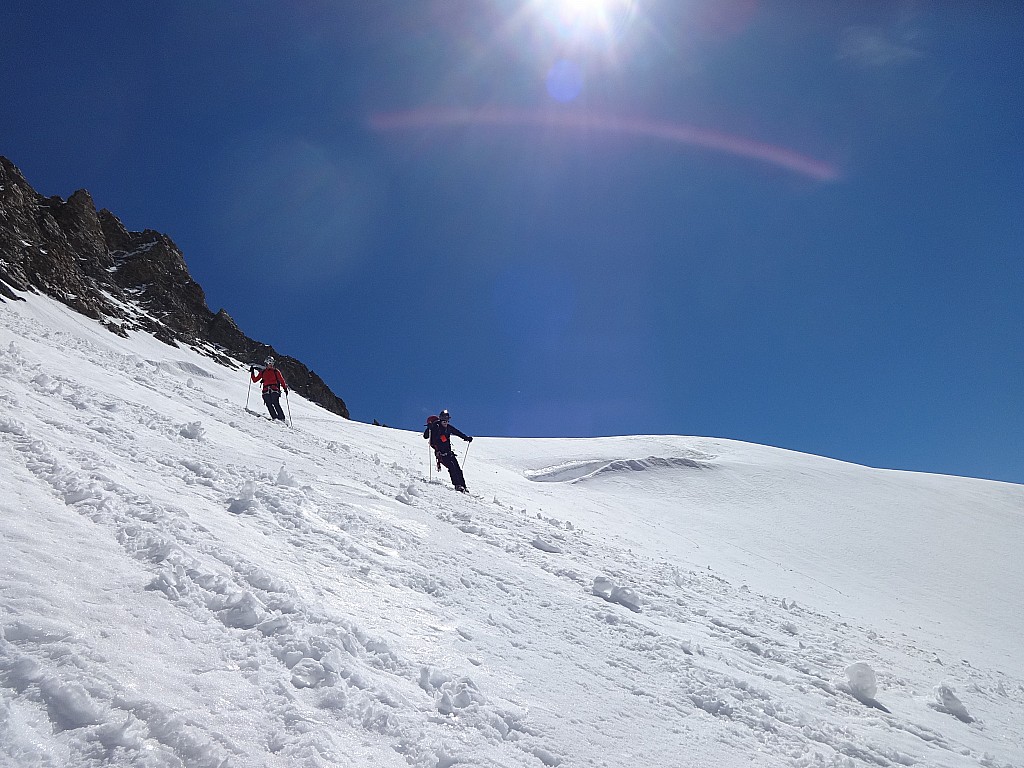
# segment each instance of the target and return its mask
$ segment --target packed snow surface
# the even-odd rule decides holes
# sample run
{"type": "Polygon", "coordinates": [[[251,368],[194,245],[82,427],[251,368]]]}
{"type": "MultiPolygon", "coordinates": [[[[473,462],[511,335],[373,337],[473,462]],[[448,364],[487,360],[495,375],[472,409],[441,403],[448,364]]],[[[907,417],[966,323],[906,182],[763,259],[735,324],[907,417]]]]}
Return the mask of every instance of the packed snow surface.
{"type": "MultiPolygon", "coordinates": [[[[459,446],[471,494],[459,494],[431,466],[419,424],[402,431],[345,421],[292,395],[293,426],[269,421],[244,365],[227,368],[191,349],[170,347],[144,335],[122,339],[46,298],[0,306],[0,765],[57,767],[460,766],[842,766],[1024,766],[1024,569],[1024,487],[988,481],[878,470],[767,447],[709,438],[648,436],[590,439],[480,439],[459,446]]],[[[453,410],[453,423],[472,435],[454,403],[433,403],[453,410]]]]}

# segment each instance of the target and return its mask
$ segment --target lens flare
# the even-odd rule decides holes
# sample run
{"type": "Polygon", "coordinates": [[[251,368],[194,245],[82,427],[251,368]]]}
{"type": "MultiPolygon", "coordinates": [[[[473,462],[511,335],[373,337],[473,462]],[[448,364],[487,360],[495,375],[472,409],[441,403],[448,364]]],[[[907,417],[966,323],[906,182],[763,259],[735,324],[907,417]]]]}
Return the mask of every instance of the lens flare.
{"type": "Polygon", "coordinates": [[[585,133],[600,133],[638,138],[650,138],[722,153],[770,164],[819,181],[835,181],[842,175],[835,165],[803,155],[790,149],[739,136],[727,134],[687,124],[582,112],[562,112],[489,107],[477,109],[453,108],[424,108],[407,111],[375,114],[370,117],[369,126],[377,132],[391,132],[430,128],[475,127],[492,126],[555,129],[585,133]]]}
{"type": "Polygon", "coordinates": [[[546,80],[546,87],[550,96],[557,101],[564,103],[574,100],[582,91],[584,79],[582,70],[575,62],[563,59],[556,62],[549,71],[546,80]]]}

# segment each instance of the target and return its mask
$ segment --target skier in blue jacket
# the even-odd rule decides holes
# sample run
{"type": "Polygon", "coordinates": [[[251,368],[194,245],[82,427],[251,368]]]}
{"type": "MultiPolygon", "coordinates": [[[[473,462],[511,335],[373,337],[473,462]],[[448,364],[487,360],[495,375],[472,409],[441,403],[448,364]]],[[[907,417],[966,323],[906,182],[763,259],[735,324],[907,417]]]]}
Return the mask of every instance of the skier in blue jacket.
{"type": "Polygon", "coordinates": [[[451,479],[456,491],[467,492],[465,479],[457,458],[451,447],[451,436],[455,435],[468,442],[472,442],[473,438],[466,435],[450,423],[450,413],[446,410],[442,410],[439,415],[428,417],[426,427],[423,434],[424,439],[429,439],[431,448],[433,448],[439,472],[443,464],[449,471],[451,479]]]}

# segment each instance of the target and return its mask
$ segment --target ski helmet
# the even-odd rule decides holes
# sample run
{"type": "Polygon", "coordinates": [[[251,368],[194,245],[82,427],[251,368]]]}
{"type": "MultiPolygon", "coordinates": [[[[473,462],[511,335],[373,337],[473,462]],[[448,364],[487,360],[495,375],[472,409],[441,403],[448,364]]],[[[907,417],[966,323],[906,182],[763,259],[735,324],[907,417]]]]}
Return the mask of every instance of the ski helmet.
{"type": "Polygon", "coordinates": [[[450,420],[450,415],[447,409],[443,409],[439,415],[439,419],[446,422],[450,420]]]}
{"type": "Polygon", "coordinates": [[[270,356],[268,356],[265,361],[265,365],[269,366],[273,366],[275,362],[275,361],[274,357],[270,356]]]}

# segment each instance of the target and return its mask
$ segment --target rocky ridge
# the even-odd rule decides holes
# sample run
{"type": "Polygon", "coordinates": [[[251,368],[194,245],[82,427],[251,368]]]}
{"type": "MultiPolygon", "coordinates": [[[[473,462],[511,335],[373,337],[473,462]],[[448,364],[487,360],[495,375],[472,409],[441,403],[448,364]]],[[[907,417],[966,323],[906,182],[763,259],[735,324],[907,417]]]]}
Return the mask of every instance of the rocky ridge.
{"type": "Polygon", "coordinates": [[[130,331],[145,332],[172,346],[188,346],[226,365],[260,362],[273,354],[293,390],[330,411],[349,419],[347,405],[305,364],[245,335],[224,308],[215,313],[207,306],[204,291],[191,277],[181,251],[168,236],[152,230],[129,232],[115,215],[106,209],[97,210],[91,195],[85,189],[76,191],[66,200],[37,193],[11,161],[0,155],[0,302],[22,300],[21,293],[38,292],[56,299],[85,316],[101,322],[109,331],[124,336],[130,331]]]}

